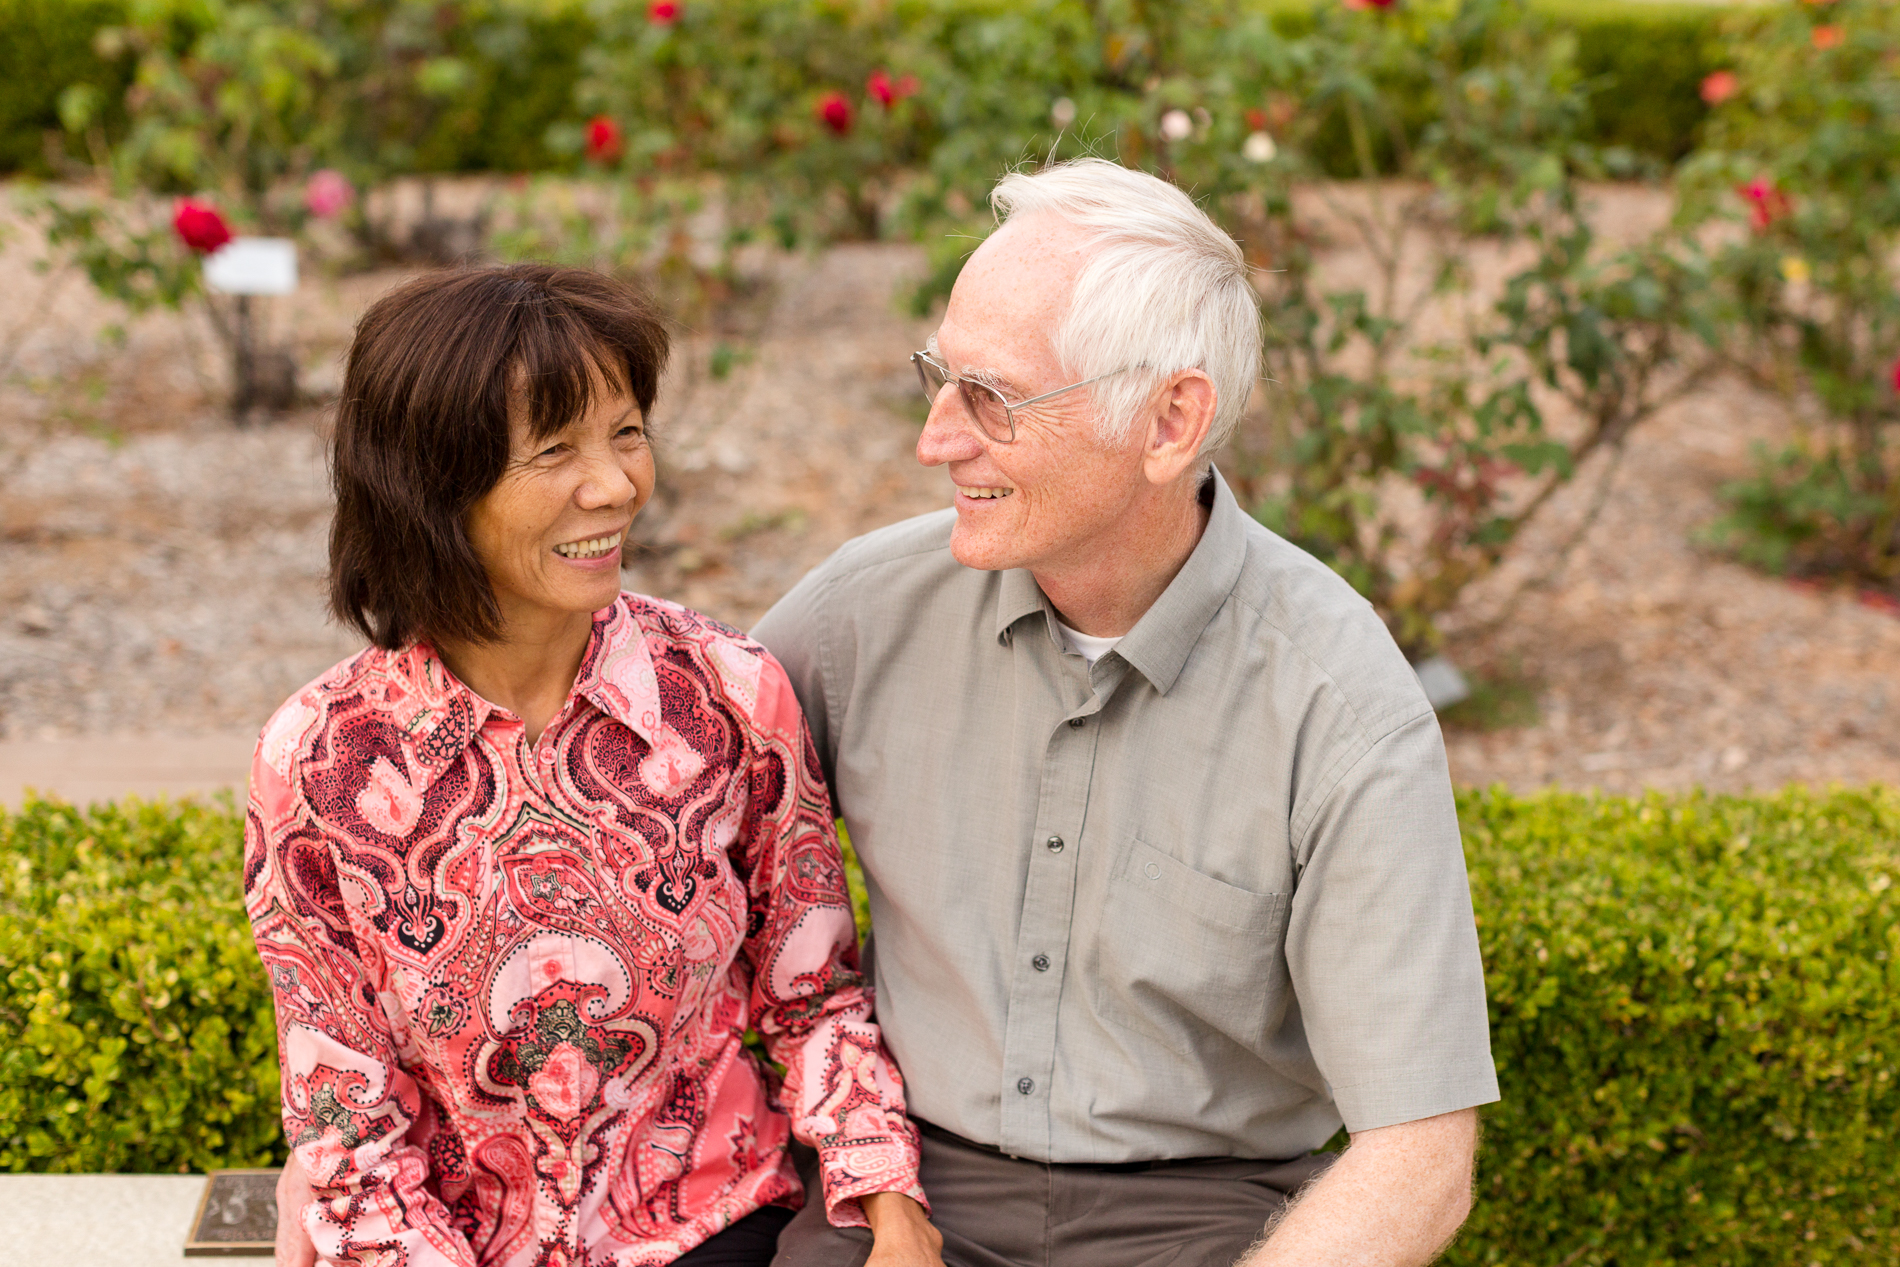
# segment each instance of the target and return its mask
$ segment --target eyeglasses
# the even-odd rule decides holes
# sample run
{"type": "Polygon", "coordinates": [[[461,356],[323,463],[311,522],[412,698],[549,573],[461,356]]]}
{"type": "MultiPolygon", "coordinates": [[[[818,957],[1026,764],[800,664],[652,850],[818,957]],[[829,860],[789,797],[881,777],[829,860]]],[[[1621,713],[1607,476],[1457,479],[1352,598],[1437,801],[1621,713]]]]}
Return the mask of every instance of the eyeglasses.
{"type": "Polygon", "coordinates": [[[933,406],[946,385],[954,384],[969,416],[990,439],[999,443],[1012,443],[1016,438],[1015,415],[1018,411],[1136,367],[1130,366],[1059,388],[1025,400],[1010,402],[996,388],[972,379],[956,375],[925,350],[911,353],[910,361],[916,369],[927,402],[933,406]]]}

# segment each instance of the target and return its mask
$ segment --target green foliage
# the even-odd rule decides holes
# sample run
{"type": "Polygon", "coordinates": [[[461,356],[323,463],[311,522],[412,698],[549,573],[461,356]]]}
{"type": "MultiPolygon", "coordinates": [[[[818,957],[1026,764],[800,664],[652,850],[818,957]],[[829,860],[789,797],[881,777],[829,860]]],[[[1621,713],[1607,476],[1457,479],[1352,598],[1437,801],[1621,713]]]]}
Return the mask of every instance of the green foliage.
{"type": "Polygon", "coordinates": [[[1576,65],[1588,88],[1592,121],[1588,140],[1595,145],[1665,162],[1676,162],[1691,150],[1708,110],[1698,91],[1705,76],[1719,67],[1714,49],[1722,10],[1713,5],[1660,3],[1655,0],[1534,0],[1533,9],[1576,38],[1576,65]]]}
{"type": "MultiPolygon", "coordinates": [[[[1461,794],[1459,806],[1485,963],[1503,1102],[1488,1108],[1476,1210],[1448,1263],[1570,1263],[1585,1267],[1885,1261],[1900,1255],[1900,1058],[1891,1041],[1900,1023],[1900,801],[1893,791],[1790,791],[1759,797],[1461,794]]],[[[0,1019],[14,1038],[0,1054],[0,1170],[156,1171],[274,1163],[282,1158],[271,1002],[240,905],[241,821],[226,809],[133,804],[82,811],[35,801],[0,824],[0,1019]]],[[[863,893],[847,854],[861,927],[863,893]]]]}
{"type": "Polygon", "coordinates": [[[1882,0],[1841,0],[1835,4],[1744,11],[1728,20],[1724,50],[1737,90],[1709,119],[1706,144],[1681,170],[1685,223],[1732,225],[1711,273],[1733,364],[1765,385],[1811,407],[1829,421],[1782,453],[1763,457],[1756,477],[1730,490],[1734,513],[1719,528],[1747,558],[1804,573],[1840,575],[1900,590],[1900,261],[1900,80],[1893,71],[1900,54],[1900,10],[1882,0]]]}
{"type": "Polygon", "coordinates": [[[0,90],[0,171],[46,171],[45,137],[61,132],[60,97],[74,84],[88,84],[103,100],[118,99],[129,81],[129,66],[121,60],[101,57],[93,47],[96,32],[124,19],[123,0],[0,0],[0,90]]]}
{"type": "Polygon", "coordinates": [[[241,820],[227,808],[137,803],[82,810],[31,799],[17,815],[0,811],[0,1030],[0,1171],[78,1172],[192,1172],[214,1167],[270,1164],[283,1158],[271,997],[241,904],[241,820]]]}
{"type": "Polygon", "coordinates": [[[1900,984],[1900,799],[1892,790],[1818,793],[1793,789],[1761,798],[1650,795],[1637,800],[1556,793],[1521,798],[1496,790],[1459,799],[1487,977],[1503,1102],[1486,1110],[1477,1209],[1447,1263],[1524,1262],[1611,1265],[1877,1262],[1900,1258],[1900,984]]]}

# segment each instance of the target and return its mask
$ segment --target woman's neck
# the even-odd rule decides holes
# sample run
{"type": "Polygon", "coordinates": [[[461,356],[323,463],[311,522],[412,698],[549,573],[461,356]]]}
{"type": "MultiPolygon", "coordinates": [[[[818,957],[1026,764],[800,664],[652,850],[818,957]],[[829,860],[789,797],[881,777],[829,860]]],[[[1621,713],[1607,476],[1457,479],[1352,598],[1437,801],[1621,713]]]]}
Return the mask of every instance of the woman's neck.
{"type": "Polygon", "coordinates": [[[524,723],[528,744],[533,745],[567,700],[591,634],[592,616],[586,613],[550,613],[509,619],[504,612],[504,635],[493,643],[438,643],[436,650],[452,673],[480,697],[517,715],[524,723]]]}

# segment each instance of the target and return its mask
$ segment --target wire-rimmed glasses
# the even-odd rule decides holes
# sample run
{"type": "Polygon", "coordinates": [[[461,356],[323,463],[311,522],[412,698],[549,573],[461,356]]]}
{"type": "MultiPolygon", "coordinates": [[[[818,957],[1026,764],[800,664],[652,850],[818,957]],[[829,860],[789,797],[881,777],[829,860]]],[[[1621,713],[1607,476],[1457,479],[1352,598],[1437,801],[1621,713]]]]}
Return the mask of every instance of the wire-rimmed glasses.
{"type": "Polygon", "coordinates": [[[999,443],[1012,443],[1015,439],[1015,415],[1017,411],[1123,372],[1133,367],[1125,367],[1050,391],[1028,399],[1011,402],[996,388],[980,381],[955,374],[928,351],[912,352],[910,359],[917,372],[927,402],[933,406],[946,385],[954,384],[969,416],[990,439],[999,443]]]}

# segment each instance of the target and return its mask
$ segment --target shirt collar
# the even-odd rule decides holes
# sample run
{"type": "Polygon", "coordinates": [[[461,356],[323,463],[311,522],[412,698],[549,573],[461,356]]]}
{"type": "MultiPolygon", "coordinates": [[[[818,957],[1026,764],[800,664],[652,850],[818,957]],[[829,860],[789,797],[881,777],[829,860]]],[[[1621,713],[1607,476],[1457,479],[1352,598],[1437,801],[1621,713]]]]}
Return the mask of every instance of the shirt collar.
{"type": "MultiPolygon", "coordinates": [[[[1162,694],[1168,693],[1204,629],[1232,592],[1244,564],[1247,517],[1217,469],[1210,469],[1211,504],[1208,522],[1197,545],[1165,591],[1114,649],[1162,694]]],[[[997,593],[995,630],[998,641],[1007,641],[1015,624],[1035,612],[1045,612],[1053,638],[1055,612],[1027,569],[1003,571],[997,593]]]]}
{"type": "MultiPolygon", "coordinates": [[[[393,680],[385,702],[424,765],[444,765],[460,755],[496,709],[453,675],[430,643],[420,640],[390,657],[389,674],[393,680]]],[[[604,713],[627,725],[652,747],[660,726],[660,692],[644,628],[625,595],[594,615],[588,644],[569,695],[585,698],[604,713]]]]}

